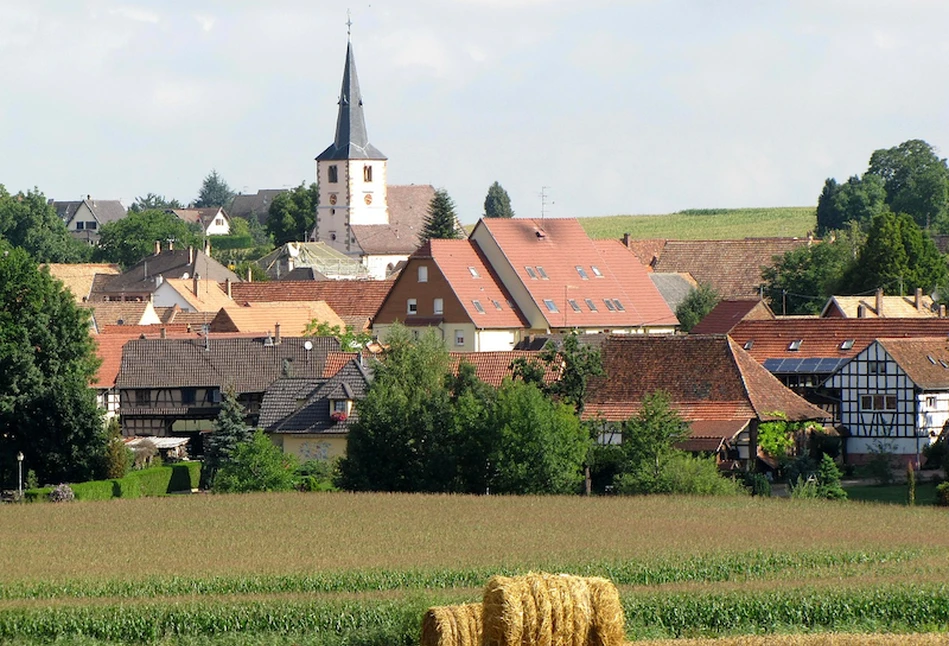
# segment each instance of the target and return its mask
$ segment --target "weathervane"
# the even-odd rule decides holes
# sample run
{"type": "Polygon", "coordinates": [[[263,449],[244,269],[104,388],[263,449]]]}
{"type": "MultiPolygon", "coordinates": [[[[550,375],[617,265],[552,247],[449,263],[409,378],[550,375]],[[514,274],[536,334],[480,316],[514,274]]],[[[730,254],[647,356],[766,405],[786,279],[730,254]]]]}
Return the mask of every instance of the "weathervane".
{"type": "Polygon", "coordinates": [[[347,35],[348,39],[351,39],[351,27],[353,23],[352,24],[351,16],[351,12],[348,8],[347,11],[347,23],[346,21],[347,29],[347,35]]]}

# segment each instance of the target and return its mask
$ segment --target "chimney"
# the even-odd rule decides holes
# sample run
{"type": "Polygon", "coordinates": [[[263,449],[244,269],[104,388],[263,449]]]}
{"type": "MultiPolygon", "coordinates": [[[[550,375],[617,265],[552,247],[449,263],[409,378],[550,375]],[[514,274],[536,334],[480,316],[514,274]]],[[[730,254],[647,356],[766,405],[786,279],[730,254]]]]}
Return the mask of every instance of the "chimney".
{"type": "Polygon", "coordinates": [[[629,234],[628,232],[623,234],[622,243],[623,241],[624,246],[629,247],[630,239],[630,232],[629,234]]]}
{"type": "Polygon", "coordinates": [[[160,329],[160,338],[162,339],[166,339],[166,327],[162,326],[160,329]]]}
{"type": "Polygon", "coordinates": [[[89,201],[91,201],[91,195],[89,194],[87,194],[87,198],[85,198],[89,201]]]}
{"type": "Polygon", "coordinates": [[[274,345],[279,345],[281,341],[280,332],[280,322],[276,322],[274,329],[274,345]]]}
{"type": "Polygon", "coordinates": [[[168,249],[171,250],[169,251],[174,250],[174,239],[169,239],[168,242],[168,249]]]}
{"type": "Polygon", "coordinates": [[[199,276],[196,272],[193,277],[193,292],[196,297],[198,296],[199,284],[199,276]]]}
{"type": "Polygon", "coordinates": [[[249,266],[246,273],[247,279],[246,277],[246,282],[252,282],[252,272],[250,267],[249,266]]]}
{"type": "Polygon", "coordinates": [[[923,308],[922,289],[921,287],[917,287],[915,291],[915,307],[918,312],[922,312],[923,308]]]}
{"type": "Polygon", "coordinates": [[[157,255],[161,253],[161,244],[160,240],[156,240],[155,243],[154,251],[155,255],[157,255]]]}
{"type": "Polygon", "coordinates": [[[857,318],[866,318],[866,306],[863,302],[858,305],[857,312],[857,318]]]}
{"type": "Polygon", "coordinates": [[[211,247],[210,238],[206,236],[205,239],[204,248],[204,254],[210,256],[211,252],[211,247]]]}
{"type": "Polygon", "coordinates": [[[194,263],[194,250],[193,246],[189,246],[188,248],[189,256],[189,265],[194,263]]]}
{"type": "Polygon", "coordinates": [[[881,318],[884,316],[883,311],[883,289],[879,287],[876,291],[875,300],[875,307],[877,316],[881,318]]]}
{"type": "Polygon", "coordinates": [[[939,307],[938,313],[940,318],[945,318],[946,316],[946,307],[944,304],[940,304],[939,307]]]}
{"type": "Polygon", "coordinates": [[[232,289],[231,282],[229,278],[225,278],[225,288],[226,294],[229,299],[232,299],[232,289]]]}

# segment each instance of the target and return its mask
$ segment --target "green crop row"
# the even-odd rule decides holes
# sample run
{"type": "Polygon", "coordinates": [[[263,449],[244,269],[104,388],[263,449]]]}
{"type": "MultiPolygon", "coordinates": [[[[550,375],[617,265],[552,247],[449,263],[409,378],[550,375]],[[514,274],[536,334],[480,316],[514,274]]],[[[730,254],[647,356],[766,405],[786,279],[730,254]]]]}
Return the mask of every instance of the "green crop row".
{"type": "MultiPolygon", "coordinates": [[[[0,611],[0,641],[60,642],[76,637],[126,643],[149,643],[180,637],[243,636],[257,644],[274,635],[307,635],[307,643],[325,646],[364,644],[418,644],[421,617],[427,607],[453,600],[444,596],[422,595],[396,600],[300,600],[272,599],[250,602],[196,601],[170,604],[157,603],[14,608],[0,611]]],[[[623,596],[628,638],[818,631],[932,632],[949,630],[949,587],[944,585],[915,587],[902,586],[850,589],[804,589],[775,592],[684,594],[634,594],[623,596]]]]}
{"type": "MultiPolygon", "coordinates": [[[[522,574],[524,569],[486,567],[451,570],[357,570],[269,576],[158,577],[141,580],[83,580],[55,582],[17,582],[0,586],[0,599],[99,598],[103,597],[128,598],[189,595],[326,593],[398,590],[424,590],[479,587],[493,574],[522,574]]],[[[822,568],[909,561],[917,557],[918,551],[855,552],[807,551],[798,553],[764,552],[758,551],[717,555],[700,555],[685,559],[662,559],[572,564],[551,564],[545,569],[587,576],[604,576],[618,585],[654,585],[683,582],[717,582],[738,579],[758,579],[784,572],[800,572],[822,568]]]]}
{"type": "MultiPolygon", "coordinates": [[[[108,480],[92,481],[70,485],[77,500],[107,500],[113,498],[139,498],[145,496],[159,496],[176,492],[189,491],[199,486],[201,462],[184,462],[171,465],[155,467],[131,472],[122,478],[108,480]]],[[[48,487],[24,491],[26,500],[30,502],[40,502],[46,500],[52,488],[48,487]]]]}

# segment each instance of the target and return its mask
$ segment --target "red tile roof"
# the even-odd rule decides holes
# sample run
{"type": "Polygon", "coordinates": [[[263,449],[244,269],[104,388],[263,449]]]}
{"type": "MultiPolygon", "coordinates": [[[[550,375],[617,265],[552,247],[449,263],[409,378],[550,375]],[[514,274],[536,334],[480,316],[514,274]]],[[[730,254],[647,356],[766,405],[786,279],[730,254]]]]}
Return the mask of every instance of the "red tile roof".
{"type": "Polygon", "coordinates": [[[422,258],[427,255],[433,259],[468,315],[477,328],[523,328],[527,326],[526,320],[514,303],[513,299],[485,258],[478,246],[469,240],[445,240],[438,239],[430,241],[412,256],[422,258]],[[479,312],[474,304],[475,300],[481,304],[483,312],[479,312]],[[471,272],[473,268],[477,277],[471,272]]]}
{"type": "Polygon", "coordinates": [[[748,351],[755,360],[762,363],[767,359],[784,358],[851,358],[867,347],[877,338],[890,337],[932,337],[949,335],[949,319],[889,319],[783,318],[779,317],[772,320],[745,320],[738,323],[729,334],[738,345],[745,346],[752,342],[748,351]],[[802,341],[798,350],[790,350],[791,341],[802,341]],[[852,348],[844,349],[842,343],[853,340],[852,348]]]}
{"type": "Polygon", "coordinates": [[[352,325],[358,330],[362,330],[366,323],[376,312],[392,286],[392,281],[357,280],[359,281],[329,280],[327,281],[296,281],[252,282],[235,283],[231,285],[233,299],[238,302],[285,301],[325,301],[347,324],[352,325]]]}
{"type": "Polygon", "coordinates": [[[480,227],[486,230],[509,262],[519,281],[528,292],[534,304],[545,318],[549,327],[625,328],[643,325],[675,325],[677,321],[636,257],[616,241],[592,241],[576,219],[497,219],[481,219],[471,237],[477,241],[480,227]],[[612,306],[618,300],[623,309],[609,310],[603,299],[609,299],[612,306]],[[559,311],[551,312],[544,302],[550,301],[559,311]],[[597,311],[591,311],[585,299],[594,302],[597,311]],[[573,299],[581,311],[576,311],[567,303],[573,299]],[[535,279],[526,271],[528,266],[535,274],[535,279]]]}
{"type": "Polygon", "coordinates": [[[336,375],[338,371],[356,357],[360,356],[355,352],[331,351],[327,354],[322,377],[329,379],[336,375]]]}
{"type": "Polygon", "coordinates": [[[741,320],[764,319],[772,319],[776,316],[763,301],[756,299],[746,300],[721,300],[690,332],[694,334],[728,334],[741,320]]]}
{"type": "Polygon", "coordinates": [[[137,337],[141,335],[150,335],[148,336],[160,335],[163,328],[166,334],[186,334],[193,331],[187,323],[175,323],[173,324],[131,325],[107,325],[99,330],[100,335],[133,335],[137,337]]]}
{"type": "Polygon", "coordinates": [[[651,336],[638,337],[614,335],[602,346],[603,363],[606,376],[591,379],[584,416],[591,417],[600,414],[611,420],[626,419],[638,411],[644,396],[660,390],[669,394],[674,406],[687,421],[773,419],[781,412],[791,420],[826,419],[827,414],[790,391],[744,351],[723,335],[651,336]]]}
{"type": "MultiPolygon", "coordinates": [[[[492,352],[449,352],[452,372],[457,372],[459,362],[464,361],[473,365],[477,376],[480,380],[496,387],[500,386],[504,378],[512,376],[511,365],[517,358],[535,359],[539,361],[537,352],[525,351],[496,351],[492,352]]],[[[556,380],[560,372],[547,366],[544,377],[545,383],[550,383],[556,380]]]]}
{"type": "Polygon", "coordinates": [[[724,298],[757,297],[762,282],[761,268],[773,266],[775,256],[783,256],[786,252],[811,243],[807,238],[748,238],[740,240],[667,240],[653,268],[658,272],[688,272],[700,283],[710,283],[724,298]]]}

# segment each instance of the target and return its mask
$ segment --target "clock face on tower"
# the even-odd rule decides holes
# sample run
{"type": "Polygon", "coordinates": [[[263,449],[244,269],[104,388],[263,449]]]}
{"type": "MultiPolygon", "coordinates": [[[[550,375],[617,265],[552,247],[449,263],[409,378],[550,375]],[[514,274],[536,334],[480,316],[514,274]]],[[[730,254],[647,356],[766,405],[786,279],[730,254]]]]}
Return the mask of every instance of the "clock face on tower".
{"type": "Polygon", "coordinates": [[[366,194],[364,198],[366,205],[370,205],[372,202],[372,195],[370,194],[366,194]]]}
{"type": "Polygon", "coordinates": [[[337,202],[337,198],[336,194],[331,194],[329,197],[329,203],[334,206],[337,202]]]}

